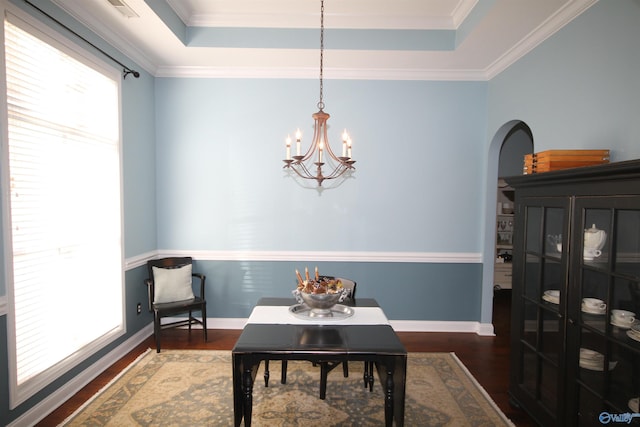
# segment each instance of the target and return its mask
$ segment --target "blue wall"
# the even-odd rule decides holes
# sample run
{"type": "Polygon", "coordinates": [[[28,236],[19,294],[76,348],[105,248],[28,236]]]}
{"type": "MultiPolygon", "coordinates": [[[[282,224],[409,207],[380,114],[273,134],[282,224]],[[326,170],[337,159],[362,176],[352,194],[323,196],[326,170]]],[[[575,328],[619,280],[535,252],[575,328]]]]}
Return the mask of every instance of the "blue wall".
{"type": "Polygon", "coordinates": [[[533,131],[535,152],[553,149],[574,149],[607,148],[612,150],[612,162],[640,158],[640,78],[640,2],[636,0],[600,1],[531,52],[489,82],[489,138],[505,122],[515,119],[525,121],[533,131]]]}
{"type": "Polygon", "coordinates": [[[480,252],[479,217],[468,212],[479,212],[483,204],[480,180],[483,170],[480,161],[485,133],[486,83],[355,81],[325,81],[326,111],[331,114],[329,133],[335,149],[340,149],[340,134],[346,127],[354,140],[353,155],[357,161],[355,177],[336,189],[319,192],[301,187],[284,173],[285,138],[299,126],[308,145],[313,123],[310,115],[316,112],[318,82],[311,80],[246,80],[158,78],[156,86],[157,123],[158,247],[171,250],[361,251],[480,252]]]}
{"type": "Polygon", "coordinates": [[[473,279],[481,276],[481,264],[423,263],[318,262],[313,264],[293,261],[268,262],[252,261],[197,261],[194,270],[206,274],[208,286],[207,305],[208,317],[247,318],[259,298],[266,296],[278,296],[289,297],[296,284],[294,270],[304,271],[304,265],[310,265],[310,271],[317,265],[320,271],[331,272],[340,277],[357,278],[357,298],[375,298],[384,307],[385,313],[390,319],[443,321],[478,321],[480,312],[480,287],[473,279]]]}
{"type": "Polygon", "coordinates": [[[304,187],[283,172],[284,139],[300,127],[308,144],[312,127],[311,113],[316,112],[318,81],[309,80],[267,80],[158,78],[156,83],[157,129],[158,242],[160,251],[185,251],[199,258],[199,269],[208,274],[209,317],[245,318],[260,296],[288,296],[294,285],[294,270],[319,265],[321,273],[351,277],[359,283],[359,295],[376,298],[392,320],[439,320],[480,321],[481,253],[481,215],[472,214],[483,210],[481,150],[485,128],[486,82],[325,81],[326,111],[331,114],[329,133],[337,149],[342,129],[348,128],[354,141],[353,152],[357,161],[355,178],[322,193],[304,187]],[[300,261],[307,252],[332,253],[367,253],[418,253],[438,256],[442,253],[477,256],[473,263],[354,262],[324,263],[322,254],[313,262],[300,261]],[[247,261],[214,261],[210,252],[246,252],[247,261]],[[279,253],[285,251],[285,261],[253,262],[254,252],[279,253]],[[458,295],[466,295],[461,304],[458,295]]]}

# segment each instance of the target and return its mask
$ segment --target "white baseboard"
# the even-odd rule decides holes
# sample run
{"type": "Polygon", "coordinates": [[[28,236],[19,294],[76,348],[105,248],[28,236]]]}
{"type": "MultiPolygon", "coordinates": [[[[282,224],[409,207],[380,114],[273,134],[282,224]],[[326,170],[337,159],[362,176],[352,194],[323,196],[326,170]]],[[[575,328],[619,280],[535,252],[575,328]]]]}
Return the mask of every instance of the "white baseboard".
{"type": "MultiPolygon", "coordinates": [[[[475,333],[481,336],[495,336],[493,324],[488,324],[472,321],[429,321],[407,320],[390,320],[389,322],[395,331],[400,332],[437,332],[460,333],[475,333]]],[[[243,329],[248,319],[246,318],[207,318],[207,325],[208,329],[243,329]]],[[[173,321],[178,320],[177,318],[167,318],[167,321],[173,321]]],[[[193,328],[200,328],[200,325],[194,325],[193,328]]]]}
{"type": "Polygon", "coordinates": [[[473,321],[427,321],[405,320],[390,320],[390,324],[396,332],[436,332],[459,333],[475,333],[482,336],[494,336],[494,329],[492,324],[485,324],[473,321]]]}
{"type": "Polygon", "coordinates": [[[116,361],[120,359],[149,337],[153,332],[153,324],[150,324],[144,328],[111,351],[50,395],[8,425],[8,427],[12,427],[33,426],[65,402],[104,371],[116,361]]]}

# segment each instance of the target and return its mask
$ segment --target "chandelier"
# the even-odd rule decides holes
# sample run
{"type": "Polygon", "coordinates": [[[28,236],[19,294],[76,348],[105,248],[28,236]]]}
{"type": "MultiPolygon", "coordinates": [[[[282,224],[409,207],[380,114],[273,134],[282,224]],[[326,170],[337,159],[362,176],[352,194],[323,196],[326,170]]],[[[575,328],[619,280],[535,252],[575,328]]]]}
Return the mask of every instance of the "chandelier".
{"type": "Polygon", "coordinates": [[[295,132],[296,146],[296,154],[292,156],[291,151],[292,140],[288,135],[286,139],[286,159],[283,160],[285,164],[283,168],[291,169],[301,178],[317,181],[318,187],[321,187],[324,180],[329,180],[350,174],[355,169],[352,165],[356,162],[352,158],[352,141],[345,129],[342,135],[342,156],[336,156],[330,146],[327,134],[327,121],[330,115],[324,111],[323,92],[323,63],[324,41],[324,0],[321,0],[320,41],[320,72],[319,76],[320,88],[320,94],[317,106],[319,111],[313,114],[314,124],[314,133],[312,141],[306,153],[301,154],[301,147],[302,135],[299,129],[295,132]]]}

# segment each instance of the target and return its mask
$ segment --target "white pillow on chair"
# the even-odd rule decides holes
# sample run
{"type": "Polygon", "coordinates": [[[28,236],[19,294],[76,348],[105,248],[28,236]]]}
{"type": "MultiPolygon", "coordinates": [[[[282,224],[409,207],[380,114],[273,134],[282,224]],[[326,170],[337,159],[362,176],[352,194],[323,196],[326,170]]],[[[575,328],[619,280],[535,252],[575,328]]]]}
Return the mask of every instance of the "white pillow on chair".
{"type": "Polygon", "coordinates": [[[175,268],[166,268],[152,267],[154,284],[154,303],[162,303],[186,300],[194,298],[192,286],[192,265],[188,264],[181,267],[175,268]]]}

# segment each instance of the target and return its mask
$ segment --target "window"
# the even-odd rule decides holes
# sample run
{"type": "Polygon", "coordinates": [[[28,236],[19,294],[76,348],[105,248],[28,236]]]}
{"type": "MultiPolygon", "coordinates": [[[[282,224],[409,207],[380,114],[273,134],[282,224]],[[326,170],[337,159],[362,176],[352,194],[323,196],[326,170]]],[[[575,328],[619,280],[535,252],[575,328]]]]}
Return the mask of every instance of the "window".
{"type": "Polygon", "coordinates": [[[65,45],[11,14],[4,22],[7,105],[7,131],[3,148],[8,171],[2,171],[10,207],[5,207],[7,247],[9,365],[12,409],[114,338],[124,333],[119,97],[120,89],[119,73],[96,60],[78,55],[65,45]]]}

